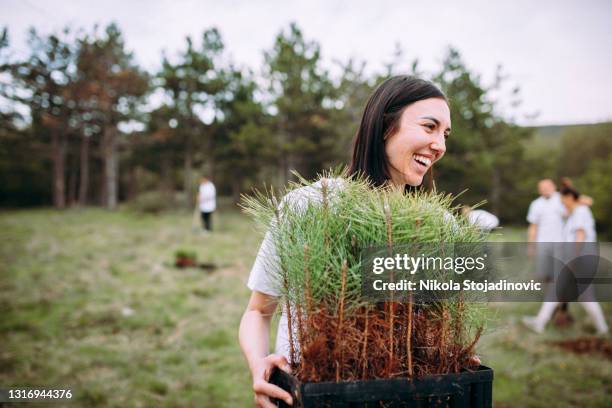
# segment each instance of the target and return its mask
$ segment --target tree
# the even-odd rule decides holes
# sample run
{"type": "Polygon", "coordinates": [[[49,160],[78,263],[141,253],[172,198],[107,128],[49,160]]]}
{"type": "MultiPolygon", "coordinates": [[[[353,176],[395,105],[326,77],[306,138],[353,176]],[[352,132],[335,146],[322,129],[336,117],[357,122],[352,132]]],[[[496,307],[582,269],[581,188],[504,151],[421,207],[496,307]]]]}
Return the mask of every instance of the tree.
{"type": "Polygon", "coordinates": [[[231,67],[228,71],[228,97],[219,101],[218,105],[223,119],[215,124],[215,139],[216,157],[222,177],[218,182],[230,184],[234,202],[238,201],[240,196],[247,184],[256,184],[263,168],[276,158],[273,137],[270,126],[270,117],[264,113],[264,109],[261,103],[255,100],[256,85],[250,74],[245,74],[231,67]]]}
{"type": "Polygon", "coordinates": [[[0,32],[0,205],[6,206],[29,205],[39,205],[44,203],[46,198],[51,195],[50,185],[45,181],[45,176],[51,172],[46,161],[42,160],[36,160],[40,155],[41,150],[32,134],[18,125],[24,122],[24,117],[11,106],[15,90],[11,80],[11,72],[12,68],[8,29],[4,28],[0,32]],[[6,81],[1,79],[6,77],[6,81]]]}
{"type": "MultiPolygon", "coordinates": [[[[90,37],[84,38],[80,44],[78,67],[81,106],[88,112],[90,120],[96,118],[101,124],[101,151],[104,164],[104,181],[102,185],[102,194],[104,205],[109,209],[115,208],[118,200],[118,190],[119,162],[118,153],[119,123],[130,119],[137,105],[148,90],[148,76],[134,64],[132,54],[126,51],[121,32],[115,24],[111,24],[106,27],[103,36],[98,36],[96,32],[90,37]]],[[[82,155],[87,155],[87,139],[90,135],[84,134],[82,155]]],[[[82,166],[89,160],[82,157],[82,166]]],[[[87,174],[86,168],[82,167],[83,175],[87,174]]]]}
{"type": "Polygon", "coordinates": [[[563,133],[560,150],[559,164],[559,176],[578,177],[585,174],[590,165],[591,161],[599,159],[606,159],[612,151],[612,123],[601,123],[603,124],[588,125],[571,127],[563,133]]]}
{"type": "Polygon", "coordinates": [[[435,81],[439,83],[450,101],[452,124],[452,132],[447,144],[447,150],[451,153],[436,165],[436,177],[439,188],[456,194],[466,191],[459,199],[465,203],[474,204],[485,199],[490,203],[492,211],[503,218],[509,209],[504,203],[514,201],[517,193],[515,181],[530,170],[522,166],[524,152],[523,141],[530,136],[529,131],[507,122],[495,110],[495,103],[490,96],[490,90],[500,87],[499,82],[488,88],[480,84],[480,78],[471,73],[466,67],[458,51],[451,48],[444,60],[441,71],[435,76],[435,81]]]}
{"type": "Polygon", "coordinates": [[[158,87],[163,90],[170,100],[168,105],[172,112],[177,124],[172,133],[179,139],[184,147],[184,189],[187,195],[187,205],[191,207],[194,183],[192,175],[194,164],[194,152],[196,147],[204,149],[207,153],[207,161],[212,174],[214,170],[214,141],[210,127],[206,126],[200,117],[204,112],[213,117],[209,124],[213,122],[217,112],[216,101],[225,88],[225,82],[222,71],[219,66],[219,59],[224,48],[220,32],[215,28],[204,31],[200,48],[195,47],[190,36],[186,38],[187,46],[176,63],[171,63],[168,58],[164,56],[161,71],[157,74],[158,87]]]}
{"type": "Polygon", "coordinates": [[[297,169],[303,176],[312,177],[317,172],[334,162],[337,140],[330,118],[335,108],[336,97],[328,72],[321,67],[320,46],[315,42],[306,41],[301,31],[293,22],[288,31],[279,33],[272,50],[265,53],[266,66],[265,73],[274,113],[274,130],[276,134],[278,158],[278,182],[283,185],[289,178],[289,169],[297,169]]]}
{"type": "Polygon", "coordinates": [[[334,94],[336,98],[330,119],[333,132],[336,136],[335,150],[332,154],[338,159],[339,163],[349,164],[351,160],[352,143],[363,114],[364,106],[378,81],[366,77],[365,70],[366,62],[358,62],[354,60],[350,60],[345,64],[341,64],[340,67],[342,71],[339,82],[335,85],[334,94]]]}
{"type": "Polygon", "coordinates": [[[597,231],[600,240],[612,238],[612,196],[609,191],[612,191],[612,179],[609,174],[612,174],[612,150],[608,150],[608,155],[604,158],[598,158],[588,162],[588,166],[585,172],[577,181],[577,185],[581,191],[592,197],[594,201],[592,210],[598,226],[597,231]]]}
{"type": "MultiPolygon", "coordinates": [[[[175,109],[169,105],[164,105],[150,113],[146,132],[132,144],[132,153],[130,160],[135,168],[144,168],[157,174],[158,178],[157,189],[168,195],[174,191],[176,183],[175,169],[180,167],[184,159],[184,149],[181,138],[177,137],[176,130],[178,123],[175,109]]],[[[140,187],[140,181],[137,186],[140,187]]]]}
{"type": "Polygon", "coordinates": [[[31,132],[45,141],[50,140],[50,151],[53,164],[53,176],[52,181],[53,201],[55,208],[64,208],[66,204],[65,164],[68,136],[71,131],[69,121],[74,103],[70,87],[74,80],[76,51],[69,29],[65,29],[60,36],[53,34],[46,37],[40,37],[33,28],[29,34],[28,42],[30,49],[30,55],[26,60],[10,64],[10,73],[16,89],[11,96],[14,102],[23,104],[29,108],[31,119],[31,132]]]}

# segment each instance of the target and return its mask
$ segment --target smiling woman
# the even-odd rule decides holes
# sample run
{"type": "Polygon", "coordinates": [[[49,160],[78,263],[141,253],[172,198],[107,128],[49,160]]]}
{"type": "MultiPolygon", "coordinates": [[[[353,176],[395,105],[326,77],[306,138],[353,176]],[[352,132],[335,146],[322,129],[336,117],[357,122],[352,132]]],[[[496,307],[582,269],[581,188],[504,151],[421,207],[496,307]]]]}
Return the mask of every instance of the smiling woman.
{"type": "Polygon", "coordinates": [[[374,91],[365,108],[362,120],[355,139],[350,174],[367,176],[376,187],[390,182],[396,185],[404,185],[417,186],[421,184],[427,171],[431,171],[433,164],[443,156],[446,150],[445,141],[451,130],[450,110],[445,95],[432,83],[418,78],[406,76],[396,76],[385,81],[374,91]]]}
{"type": "Polygon", "coordinates": [[[445,140],[450,130],[450,110],[445,100],[437,98],[430,98],[415,103],[405,108],[400,119],[400,127],[396,133],[387,138],[385,145],[385,151],[389,164],[389,172],[394,184],[402,184],[417,185],[421,184],[424,174],[430,169],[432,165],[444,155],[446,149],[445,140]]]}
{"type": "MultiPolygon", "coordinates": [[[[425,175],[446,152],[445,139],[449,135],[451,123],[449,106],[445,95],[431,82],[408,76],[395,76],[380,84],[368,100],[354,142],[351,166],[348,171],[348,176],[357,179],[365,178],[374,187],[390,185],[402,188],[421,185],[425,175]]],[[[287,328],[295,325],[288,318],[284,310],[279,325],[275,354],[268,355],[269,333],[271,317],[277,306],[280,293],[273,283],[278,272],[274,266],[277,255],[269,232],[261,246],[250,275],[248,286],[253,291],[240,325],[240,344],[252,374],[256,405],[263,407],[273,407],[269,397],[279,398],[291,404],[292,398],[287,392],[267,381],[275,366],[289,372],[296,361],[291,361],[290,342],[287,328]]],[[[342,179],[317,182],[310,186],[295,190],[282,200],[300,203],[322,195],[323,201],[327,200],[328,189],[342,188],[342,179]]]]}

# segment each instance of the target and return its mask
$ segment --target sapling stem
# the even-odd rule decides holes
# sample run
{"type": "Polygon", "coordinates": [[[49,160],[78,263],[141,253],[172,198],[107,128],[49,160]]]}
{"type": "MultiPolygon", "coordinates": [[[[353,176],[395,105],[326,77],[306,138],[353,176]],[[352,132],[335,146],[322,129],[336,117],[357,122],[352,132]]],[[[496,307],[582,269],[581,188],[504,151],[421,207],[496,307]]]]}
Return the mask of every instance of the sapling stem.
{"type": "Polygon", "coordinates": [[[338,317],[338,325],[336,337],[336,343],[337,351],[339,347],[340,360],[337,364],[336,377],[336,382],[340,381],[341,375],[341,371],[344,364],[344,353],[342,337],[343,333],[344,304],[346,287],[346,282],[348,267],[347,261],[343,260],[341,273],[342,275],[340,301],[338,317]]]}
{"type": "MultiPolygon", "coordinates": [[[[302,312],[303,303],[296,306],[296,309],[298,321],[298,340],[301,347],[304,347],[306,343],[305,335],[304,322],[304,318],[302,312]]],[[[308,285],[309,286],[308,280],[309,276],[309,272],[308,245],[304,245],[304,269],[305,287],[304,296],[306,300],[306,305],[310,305],[308,285]]],[[[310,312],[307,308],[306,312],[308,317],[310,312]]]]}
{"type": "MultiPolygon", "coordinates": [[[[394,332],[394,300],[393,291],[391,291],[390,298],[390,302],[388,302],[388,322],[389,328],[388,337],[388,344],[389,350],[387,366],[387,376],[389,377],[393,371],[394,345],[393,330],[394,332]]],[[[391,212],[387,196],[385,194],[384,201],[384,206],[383,204],[387,235],[388,255],[392,257],[393,248],[392,219],[391,212]]],[[[394,271],[390,270],[390,282],[394,282],[394,271]]]]}
{"type": "MultiPolygon", "coordinates": [[[[291,309],[290,298],[291,291],[289,285],[288,274],[281,257],[281,271],[283,278],[283,283],[285,291],[285,304],[287,319],[287,326],[290,351],[290,356],[291,364],[295,364],[297,360],[296,359],[295,345],[293,335],[293,330],[291,309]]],[[[277,199],[273,194],[272,199],[277,224],[277,228],[281,228],[281,221],[279,205],[277,199]]]]}
{"type": "Polygon", "coordinates": [[[363,367],[362,368],[362,379],[366,379],[367,369],[367,364],[368,360],[367,355],[368,330],[369,320],[369,308],[366,304],[365,309],[365,313],[364,334],[362,352],[363,367]]]}
{"type": "Polygon", "coordinates": [[[323,178],[321,181],[322,201],[323,211],[324,235],[324,243],[326,250],[329,246],[329,241],[328,222],[329,214],[328,216],[329,211],[328,194],[328,182],[326,178],[323,178]]]}
{"type": "MultiPolygon", "coordinates": [[[[413,376],[412,348],[412,337],[413,315],[413,300],[412,293],[409,293],[407,305],[407,336],[406,340],[407,360],[407,368],[409,377],[413,376]]],[[[415,236],[418,236],[419,231],[421,224],[421,219],[417,218],[415,221],[415,236]]]]}

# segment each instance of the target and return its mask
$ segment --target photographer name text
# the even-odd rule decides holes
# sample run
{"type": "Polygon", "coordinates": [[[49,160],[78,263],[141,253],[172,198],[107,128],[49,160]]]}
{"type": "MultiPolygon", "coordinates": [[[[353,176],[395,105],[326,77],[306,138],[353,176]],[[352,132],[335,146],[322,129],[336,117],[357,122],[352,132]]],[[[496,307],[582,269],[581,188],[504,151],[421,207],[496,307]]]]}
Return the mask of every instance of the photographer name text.
{"type": "Polygon", "coordinates": [[[542,284],[533,280],[526,282],[512,282],[505,280],[490,282],[486,280],[480,281],[465,280],[461,282],[456,282],[452,280],[442,282],[432,279],[414,281],[403,279],[393,282],[386,282],[381,279],[373,281],[372,286],[375,291],[472,291],[482,292],[497,291],[542,291],[542,284]]]}

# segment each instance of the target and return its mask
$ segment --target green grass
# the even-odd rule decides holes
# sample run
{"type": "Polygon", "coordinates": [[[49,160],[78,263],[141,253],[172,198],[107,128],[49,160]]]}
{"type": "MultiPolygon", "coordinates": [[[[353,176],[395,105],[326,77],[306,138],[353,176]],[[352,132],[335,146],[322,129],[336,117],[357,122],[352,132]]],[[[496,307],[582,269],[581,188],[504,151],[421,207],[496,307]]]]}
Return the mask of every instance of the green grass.
{"type": "Polygon", "coordinates": [[[237,212],[230,212],[215,220],[217,229],[213,235],[192,234],[189,214],[166,214],[158,216],[145,216],[122,212],[111,213],[100,210],[62,211],[25,211],[5,213],[0,217],[0,229],[2,233],[0,299],[3,318],[0,323],[0,385],[59,385],[72,387],[80,406],[247,406],[251,401],[249,375],[237,345],[237,326],[249,294],[245,283],[259,240],[252,224],[237,212]],[[178,270],[172,266],[174,252],[181,248],[196,250],[200,262],[215,262],[220,268],[210,274],[196,269],[178,270]],[[126,307],[133,310],[133,315],[125,316],[126,307]]]}
{"type": "MultiPolygon", "coordinates": [[[[0,386],[11,386],[69,387],[73,389],[77,406],[122,407],[126,406],[209,407],[252,407],[251,379],[237,342],[237,327],[249,295],[245,284],[261,238],[253,223],[236,211],[223,211],[215,220],[216,232],[207,236],[191,232],[191,214],[177,212],[143,216],[132,213],[88,209],[59,212],[51,210],[10,211],[0,215],[0,386]],[[172,267],[173,255],[178,249],[195,250],[200,262],[214,262],[220,267],[212,273],[193,269],[179,270],[172,267]],[[134,313],[126,317],[127,307],[134,313]]],[[[495,369],[494,396],[496,406],[612,406],[612,376],[609,362],[599,356],[577,356],[547,345],[545,341],[578,336],[591,330],[579,305],[571,306],[579,323],[571,330],[562,332],[550,329],[542,336],[532,334],[517,324],[521,315],[535,313],[539,304],[491,304],[498,317],[480,343],[478,351],[484,363],[495,369]]],[[[524,229],[508,228],[496,240],[522,240],[524,229]]],[[[612,304],[605,304],[604,309],[610,322],[612,304]]]]}

